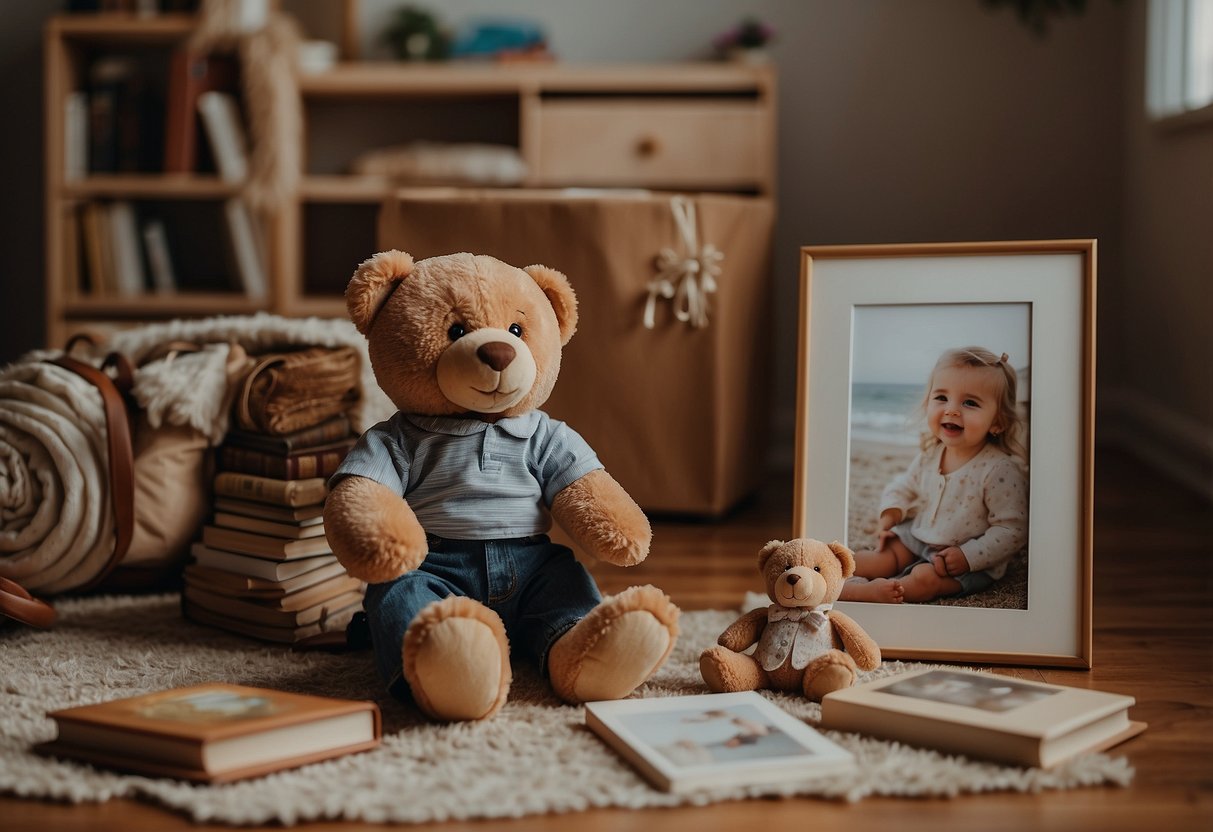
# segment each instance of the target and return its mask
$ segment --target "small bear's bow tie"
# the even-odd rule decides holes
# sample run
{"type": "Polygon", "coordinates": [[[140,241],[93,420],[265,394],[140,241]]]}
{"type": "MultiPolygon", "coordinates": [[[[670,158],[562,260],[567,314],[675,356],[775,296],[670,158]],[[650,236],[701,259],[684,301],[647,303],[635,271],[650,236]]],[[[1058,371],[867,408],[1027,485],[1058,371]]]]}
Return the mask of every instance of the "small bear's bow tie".
{"type": "Polygon", "coordinates": [[[810,609],[804,608],[791,608],[783,607],[777,604],[773,604],[768,607],[768,621],[773,623],[784,620],[806,623],[813,632],[820,628],[828,619],[828,613],[832,608],[832,604],[824,604],[810,609]]]}

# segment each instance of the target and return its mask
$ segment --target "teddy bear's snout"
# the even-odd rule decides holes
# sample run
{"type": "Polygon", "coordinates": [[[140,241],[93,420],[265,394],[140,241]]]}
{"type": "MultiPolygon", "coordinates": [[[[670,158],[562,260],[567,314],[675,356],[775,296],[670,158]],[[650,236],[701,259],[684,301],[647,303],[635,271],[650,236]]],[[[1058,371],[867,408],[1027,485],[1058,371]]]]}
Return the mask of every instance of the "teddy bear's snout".
{"type": "Polygon", "coordinates": [[[493,341],[481,345],[476,352],[478,358],[496,372],[502,372],[512,363],[517,354],[513,346],[507,343],[499,341],[493,341]]]}

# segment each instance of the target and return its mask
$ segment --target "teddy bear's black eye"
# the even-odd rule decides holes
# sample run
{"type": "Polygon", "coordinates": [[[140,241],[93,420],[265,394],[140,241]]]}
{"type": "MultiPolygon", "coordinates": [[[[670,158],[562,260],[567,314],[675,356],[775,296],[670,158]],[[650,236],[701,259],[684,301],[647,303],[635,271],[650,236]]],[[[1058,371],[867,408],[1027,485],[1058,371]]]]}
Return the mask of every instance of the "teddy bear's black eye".
{"type": "Polygon", "coordinates": [[[508,331],[516,337],[521,337],[523,331],[521,325],[514,323],[509,326],[508,331]]]}
{"type": "Polygon", "coordinates": [[[464,325],[457,323],[450,327],[447,334],[451,341],[455,341],[465,335],[467,330],[464,325]]]}
{"type": "Polygon", "coordinates": [[[814,571],[819,573],[821,572],[821,568],[819,566],[815,566],[814,569],[814,571]]]}

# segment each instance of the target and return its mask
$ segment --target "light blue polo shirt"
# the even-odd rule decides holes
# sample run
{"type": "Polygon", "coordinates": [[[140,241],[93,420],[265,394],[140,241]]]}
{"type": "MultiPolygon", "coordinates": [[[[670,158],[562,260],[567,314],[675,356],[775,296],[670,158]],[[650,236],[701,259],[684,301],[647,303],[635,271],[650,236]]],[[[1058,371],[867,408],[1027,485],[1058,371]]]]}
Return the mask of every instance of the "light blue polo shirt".
{"type": "Polygon", "coordinates": [[[477,419],[407,415],[400,413],[366,431],[329,482],[333,487],[346,476],[362,476],[388,487],[405,498],[427,533],[450,539],[506,539],[546,533],[552,525],[548,509],[557,493],[586,474],[603,467],[593,450],[573,429],[537,410],[491,424],[477,419]]]}

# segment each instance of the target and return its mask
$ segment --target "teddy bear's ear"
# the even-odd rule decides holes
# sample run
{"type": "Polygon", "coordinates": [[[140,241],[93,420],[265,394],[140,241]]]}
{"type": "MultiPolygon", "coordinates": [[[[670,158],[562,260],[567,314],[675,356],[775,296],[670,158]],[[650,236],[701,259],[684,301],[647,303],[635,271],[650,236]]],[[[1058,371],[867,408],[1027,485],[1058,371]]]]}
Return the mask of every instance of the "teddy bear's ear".
{"type": "Polygon", "coordinates": [[[854,576],[856,563],[855,565],[854,553],[848,548],[837,541],[828,544],[828,548],[832,551],[843,567],[843,575],[844,579],[854,576]]]}
{"type": "Polygon", "coordinates": [[[360,333],[367,335],[374,319],[397,284],[413,272],[414,262],[410,254],[396,250],[390,250],[376,254],[362,263],[354,273],[346,289],[345,298],[349,316],[360,333]]]}
{"type": "Polygon", "coordinates": [[[763,548],[760,552],[758,558],[758,567],[760,571],[764,570],[767,562],[774,552],[784,545],[784,541],[780,540],[770,540],[763,548]]]}
{"type": "Polygon", "coordinates": [[[532,277],[546,296],[554,309],[558,323],[562,346],[567,344],[575,332],[578,318],[576,296],[565,275],[560,272],[542,265],[531,265],[522,270],[532,277]]]}

